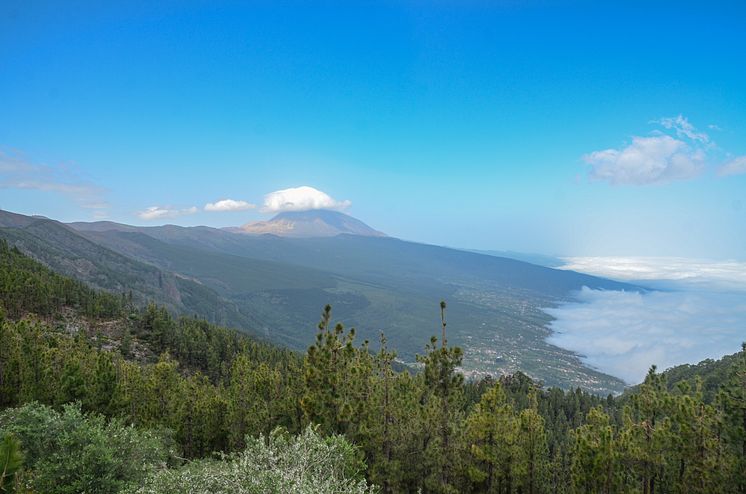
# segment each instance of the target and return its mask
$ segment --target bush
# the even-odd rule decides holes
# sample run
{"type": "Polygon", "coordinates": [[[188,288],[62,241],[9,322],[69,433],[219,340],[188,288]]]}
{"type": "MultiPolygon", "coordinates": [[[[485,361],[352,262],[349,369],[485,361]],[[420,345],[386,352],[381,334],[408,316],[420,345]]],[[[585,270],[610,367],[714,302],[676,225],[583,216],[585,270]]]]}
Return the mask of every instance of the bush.
{"type": "Polygon", "coordinates": [[[100,415],[84,415],[79,404],[64,405],[61,412],[37,403],[31,403],[18,408],[4,410],[0,415],[0,435],[11,434],[19,440],[25,455],[24,467],[29,470],[26,480],[27,487],[35,491],[51,494],[96,493],[115,493],[130,485],[138,485],[155,467],[164,465],[173,453],[166,446],[162,435],[128,426],[117,420],[108,421],[100,415]]]}
{"type": "Polygon", "coordinates": [[[359,494],[374,492],[362,476],[365,466],[357,449],[341,436],[322,437],[310,426],[301,435],[293,436],[280,429],[276,430],[267,437],[247,438],[247,448],[240,453],[225,457],[221,460],[204,460],[196,461],[178,470],[163,470],[151,476],[143,486],[130,491],[134,494],[261,494],[269,493],[298,494],[341,493],[359,494]]]}

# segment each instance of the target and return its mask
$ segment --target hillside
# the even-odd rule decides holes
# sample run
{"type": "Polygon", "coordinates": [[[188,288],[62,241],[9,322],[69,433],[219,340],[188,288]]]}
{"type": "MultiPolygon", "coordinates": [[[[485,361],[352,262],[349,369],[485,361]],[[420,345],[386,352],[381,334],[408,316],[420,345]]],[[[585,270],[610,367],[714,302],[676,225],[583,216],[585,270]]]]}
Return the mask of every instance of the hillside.
{"type": "Polygon", "coordinates": [[[107,222],[64,224],[5,212],[0,214],[0,236],[57,271],[115,293],[132,291],[137,304],[152,299],[177,313],[198,315],[213,322],[234,326],[298,350],[304,350],[313,339],[307,322],[317,319],[320,306],[330,303],[339,317],[357,328],[359,336],[374,343],[383,330],[405,364],[413,364],[428,338],[438,332],[438,301],[445,298],[449,302],[451,342],[468,349],[463,365],[469,376],[522,371],[550,386],[577,387],[600,393],[621,392],[625,386],[620,380],[585,367],[575,355],[546,343],[548,316],[541,309],[571,298],[573,291],[585,286],[608,289],[633,289],[628,285],[568,271],[555,270],[515,260],[387,238],[350,235],[310,238],[286,238],[268,235],[244,235],[207,227],[137,227],[107,222]]]}
{"type": "Polygon", "coordinates": [[[330,302],[338,316],[357,328],[359,336],[375,342],[381,329],[398,349],[400,358],[411,364],[422,350],[422,342],[438,331],[437,301],[448,299],[451,317],[451,341],[468,349],[463,366],[469,374],[524,371],[549,385],[576,386],[602,393],[623,391],[623,382],[584,367],[575,355],[546,343],[548,316],[540,309],[568,299],[583,286],[607,289],[635,289],[628,285],[568,271],[557,270],[509,259],[383,237],[349,235],[309,238],[286,238],[270,235],[246,235],[205,227],[137,227],[107,223],[78,223],[71,225],[90,240],[117,252],[200,281],[227,299],[261,319],[266,335],[300,350],[306,347],[311,338],[305,323],[317,317],[319,307],[330,302]]]}
{"type": "Polygon", "coordinates": [[[154,304],[138,310],[125,298],[94,290],[52,271],[0,240],[0,421],[0,457],[3,483],[52,494],[87,492],[143,494],[235,492],[238,487],[250,492],[284,492],[300,481],[305,492],[372,492],[365,486],[375,484],[381,492],[417,492],[444,485],[452,492],[488,492],[490,483],[511,484],[504,492],[605,492],[631,492],[644,482],[662,492],[734,492],[746,484],[742,474],[745,352],[714,362],[667,370],[669,378],[705,377],[725,399],[711,403],[693,391],[669,391],[665,375],[650,373],[643,384],[621,398],[595,396],[578,390],[544,389],[523,374],[468,383],[458,371],[462,350],[436,341],[422,354],[422,373],[398,372],[392,366],[394,354],[389,348],[374,355],[341,325],[336,327],[327,308],[305,357],[193,318],[174,318],[154,304]],[[648,469],[647,454],[656,456],[655,469],[648,469]],[[308,469],[318,469],[319,479],[309,480],[308,469]]]}
{"type": "MultiPolygon", "coordinates": [[[[726,382],[729,376],[737,365],[740,357],[739,353],[724,356],[718,360],[708,359],[704,360],[696,364],[686,364],[675,366],[664,371],[662,373],[670,390],[674,390],[681,384],[685,383],[693,390],[696,386],[696,381],[701,380],[703,396],[706,402],[711,403],[715,400],[717,393],[723,382],[726,382]]],[[[746,334],[743,339],[746,341],[746,334]]]]}
{"type": "Polygon", "coordinates": [[[216,323],[242,327],[245,331],[251,332],[260,325],[251,314],[241,310],[233,303],[221,298],[215,291],[206,287],[202,283],[122,254],[83,237],[73,229],[56,221],[45,218],[24,216],[0,210],[0,239],[4,239],[28,255],[58,272],[78,279],[94,287],[114,293],[130,295],[137,304],[154,301],[177,313],[196,314],[216,323]]]}

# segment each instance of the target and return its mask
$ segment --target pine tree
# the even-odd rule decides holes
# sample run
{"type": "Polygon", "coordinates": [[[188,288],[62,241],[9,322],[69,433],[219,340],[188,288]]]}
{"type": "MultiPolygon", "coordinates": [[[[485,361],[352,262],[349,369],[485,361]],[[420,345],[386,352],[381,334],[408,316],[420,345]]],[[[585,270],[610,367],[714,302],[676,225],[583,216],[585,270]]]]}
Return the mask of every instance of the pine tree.
{"type": "Polygon", "coordinates": [[[86,383],[80,360],[76,359],[71,359],[64,363],[61,379],[61,385],[59,389],[58,404],[62,404],[77,401],[82,401],[86,396],[86,383]]]}
{"type": "Polygon", "coordinates": [[[671,438],[670,429],[670,419],[666,416],[665,409],[668,392],[666,388],[664,376],[656,373],[656,367],[652,366],[638,392],[631,397],[631,405],[626,407],[624,411],[624,426],[621,433],[620,442],[624,450],[625,462],[630,466],[630,475],[639,482],[641,494],[654,494],[659,491],[659,484],[662,479],[666,464],[666,456],[671,438]]]}
{"type": "Polygon", "coordinates": [[[459,468],[458,459],[458,446],[455,442],[455,430],[460,429],[463,401],[463,375],[457,371],[462,361],[462,350],[458,347],[447,346],[445,312],[446,304],[443,300],[440,304],[441,314],[442,339],[439,346],[437,337],[433,336],[424,356],[418,356],[418,361],[424,365],[424,375],[426,394],[423,398],[424,402],[424,411],[429,428],[425,441],[425,455],[429,468],[429,472],[425,480],[425,486],[429,491],[446,493],[458,492],[456,475],[459,468]]]}
{"type": "Polygon", "coordinates": [[[677,492],[698,493],[705,493],[721,491],[727,459],[722,450],[719,435],[721,427],[720,420],[714,407],[704,403],[701,387],[701,380],[696,379],[694,391],[690,390],[688,383],[679,384],[678,393],[670,395],[668,408],[671,422],[671,440],[668,453],[666,456],[667,466],[666,484],[677,492]]]}
{"type": "Polygon", "coordinates": [[[607,494],[618,492],[620,484],[620,461],[616,433],[608,416],[600,406],[592,408],[587,416],[586,423],[572,432],[573,443],[571,472],[573,487],[577,492],[607,494]]]}
{"type": "Polygon", "coordinates": [[[391,366],[397,354],[388,351],[386,338],[383,331],[380,335],[380,349],[375,359],[375,372],[373,394],[373,398],[375,405],[375,413],[370,415],[369,434],[368,441],[373,451],[369,451],[369,459],[375,466],[372,470],[372,479],[378,483],[381,487],[383,494],[389,494],[393,492],[392,479],[398,466],[394,458],[394,386],[395,374],[391,366]]]}
{"type": "Polygon", "coordinates": [[[176,439],[182,447],[184,455],[188,458],[196,458],[201,457],[213,451],[223,451],[227,449],[228,443],[228,433],[226,429],[226,412],[227,406],[222,387],[214,387],[205,376],[198,373],[188,378],[179,380],[177,384],[179,391],[174,398],[173,414],[174,418],[172,423],[176,424],[176,439]]]}
{"type": "Polygon", "coordinates": [[[132,355],[132,335],[128,324],[123,330],[123,334],[121,340],[120,347],[120,351],[121,355],[125,358],[130,358],[132,355]]]}
{"type": "Polygon", "coordinates": [[[544,491],[547,462],[548,449],[543,417],[538,413],[537,390],[532,390],[529,395],[529,407],[521,411],[518,418],[518,432],[517,449],[518,453],[517,464],[517,480],[522,492],[533,494],[544,491]]]}
{"type": "Polygon", "coordinates": [[[744,343],[727,380],[718,396],[719,407],[724,411],[725,435],[731,445],[731,451],[736,459],[732,484],[738,493],[746,493],[746,343],[744,343]]]}
{"type": "Polygon", "coordinates": [[[86,402],[83,404],[88,411],[93,411],[107,415],[112,414],[111,403],[114,393],[116,385],[116,371],[111,352],[100,351],[95,353],[96,364],[95,371],[89,380],[86,402]]]}
{"type": "Polygon", "coordinates": [[[20,399],[20,392],[25,375],[22,371],[26,366],[26,362],[25,357],[22,353],[22,341],[16,324],[10,321],[6,321],[0,318],[0,407],[6,407],[13,406],[19,403],[20,399]]]}
{"type": "Polygon", "coordinates": [[[266,363],[254,364],[244,355],[239,355],[233,362],[230,373],[230,380],[227,390],[227,417],[229,432],[229,443],[232,449],[241,449],[246,445],[244,440],[247,435],[254,437],[263,434],[267,435],[279,423],[282,410],[283,400],[281,393],[287,391],[283,389],[280,374],[269,367],[266,363]]]}
{"type": "Polygon", "coordinates": [[[515,460],[517,455],[518,423],[514,408],[509,402],[499,381],[487,390],[466,420],[467,438],[469,442],[471,454],[474,460],[469,470],[469,476],[476,485],[480,487],[480,492],[491,493],[509,493],[513,490],[514,480],[515,460]]]}
{"type": "Polygon", "coordinates": [[[19,441],[9,434],[5,434],[0,445],[0,493],[5,493],[10,494],[16,492],[17,482],[16,477],[22,466],[24,457],[21,451],[21,446],[19,441]]]}
{"type": "Polygon", "coordinates": [[[369,377],[372,370],[372,360],[365,342],[361,348],[354,348],[355,330],[353,328],[346,332],[343,325],[338,323],[331,330],[331,306],[326,305],[318,328],[315,343],[308,349],[304,363],[304,378],[305,390],[301,400],[301,405],[306,419],[309,423],[318,424],[324,433],[348,433],[354,438],[359,420],[359,415],[366,406],[366,399],[369,392],[369,377]]]}
{"type": "Polygon", "coordinates": [[[137,421],[146,426],[165,426],[176,431],[180,426],[177,410],[178,402],[180,395],[179,384],[182,379],[178,370],[178,363],[168,353],[164,353],[156,364],[147,368],[141,386],[140,395],[135,395],[131,398],[137,402],[137,421]]]}

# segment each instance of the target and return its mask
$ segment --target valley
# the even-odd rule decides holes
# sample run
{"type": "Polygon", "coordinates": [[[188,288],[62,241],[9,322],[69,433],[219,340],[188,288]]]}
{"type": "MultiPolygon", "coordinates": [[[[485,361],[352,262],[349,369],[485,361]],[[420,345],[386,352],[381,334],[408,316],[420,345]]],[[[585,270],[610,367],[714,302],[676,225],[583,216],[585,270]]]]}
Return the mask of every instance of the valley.
{"type": "MultiPolygon", "coordinates": [[[[378,235],[297,236],[255,235],[204,227],[137,227],[107,222],[63,224],[45,219],[36,219],[4,212],[0,217],[0,235],[29,254],[64,273],[113,292],[125,290],[122,276],[134,280],[125,285],[143,300],[150,298],[178,313],[193,314],[302,351],[310,344],[322,306],[332,304],[335,318],[356,329],[360,338],[370,341],[374,350],[381,331],[397,349],[399,361],[412,366],[431,335],[439,333],[437,302],[444,298],[449,304],[449,342],[465,348],[464,374],[477,377],[522,371],[548,386],[577,387],[599,394],[618,393],[624,389],[623,381],[584,366],[576,355],[547,343],[549,317],[541,309],[568,300],[583,286],[604,289],[633,288],[627,285],[596,277],[538,266],[517,260],[398,240],[378,235]],[[84,263],[86,270],[75,268],[84,263]]],[[[312,221],[328,221],[327,211],[312,221]]],[[[305,222],[314,211],[303,213],[305,222]]]]}

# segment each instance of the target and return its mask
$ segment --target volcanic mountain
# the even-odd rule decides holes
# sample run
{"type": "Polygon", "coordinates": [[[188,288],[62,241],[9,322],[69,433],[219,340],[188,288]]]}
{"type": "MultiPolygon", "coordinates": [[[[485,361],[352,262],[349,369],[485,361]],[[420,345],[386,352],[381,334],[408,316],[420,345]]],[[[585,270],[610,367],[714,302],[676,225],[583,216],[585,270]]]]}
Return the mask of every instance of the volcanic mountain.
{"type": "Polygon", "coordinates": [[[303,352],[314,340],[319,312],[327,303],[334,307],[335,320],[356,328],[359,340],[377,341],[382,330],[402,362],[413,363],[433,334],[440,334],[439,301],[448,300],[449,342],[464,348],[463,370],[470,376],[521,371],[544,382],[546,386],[578,387],[605,395],[623,391],[624,382],[585,366],[576,354],[549,344],[551,316],[542,309],[575,299],[575,293],[582,288],[637,291],[639,287],[569,271],[553,269],[508,258],[406,241],[386,236],[339,212],[327,211],[284,213],[263,224],[276,227],[272,230],[250,227],[251,235],[239,228],[229,231],[205,226],[189,227],[166,225],[145,227],[106,222],[64,224],[57,221],[0,211],[0,238],[55,270],[116,294],[132,293],[135,304],[155,303],[176,314],[201,317],[220,324],[231,326],[303,352]]]}
{"type": "Polygon", "coordinates": [[[227,229],[233,233],[256,234],[272,234],[277,236],[303,238],[320,237],[330,237],[342,234],[348,234],[372,237],[386,237],[384,233],[375,230],[361,221],[335,210],[316,210],[284,212],[278,214],[268,221],[253,222],[236,228],[227,229]]]}

